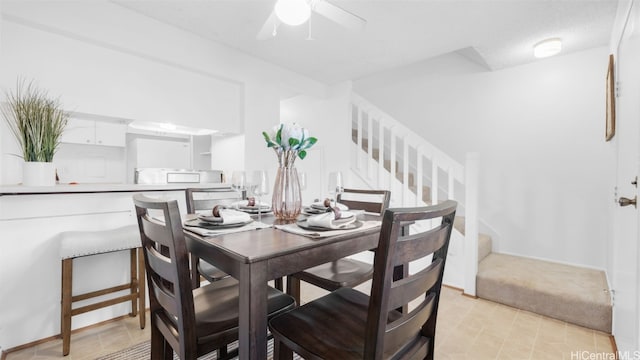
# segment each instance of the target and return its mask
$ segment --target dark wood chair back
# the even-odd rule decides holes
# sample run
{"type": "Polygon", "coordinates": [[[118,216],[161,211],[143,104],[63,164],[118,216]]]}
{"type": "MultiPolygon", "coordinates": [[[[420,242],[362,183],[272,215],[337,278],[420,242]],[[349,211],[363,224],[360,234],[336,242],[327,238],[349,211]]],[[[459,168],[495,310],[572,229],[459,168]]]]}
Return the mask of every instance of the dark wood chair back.
{"type": "MultiPolygon", "coordinates": [[[[246,191],[237,191],[230,187],[221,187],[219,188],[188,188],[185,190],[187,211],[190,214],[201,212],[210,212],[217,205],[226,205],[245,198],[246,191]]],[[[191,269],[192,287],[196,288],[200,287],[200,275],[210,282],[221,280],[229,276],[215,266],[200,259],[191,253],[191,269]]]]}
{"type": "Polygon", "coordinates": [[[196,342],[194,305],[189,266],[189,254],[187,250],[177,201],[156,200],[138,194],[133,196],[145,258],[148,281],[151,321],[154,328],[161,332],[164,338],[182,359],[195,359],[197,346],[196,342]],[[162,213],[164,219],[163,223],[149,216],[149,210],[154,210],[162,213]]]}
{"type": "MultiPolygon", "coordinates": [[[[329,291],[333,291],[342,287],[353,287],[363,283],[371,279],[373,272],[372,266],[368,263],[359,260],[348,258],[344,258],[320,265],[292,275],[288,278],[287,287],[287,292],[293,295],[299,304],[301,296],[300,280],[322,288],[329,291]]],[[[371,213],[381,214],[388,208],[390,200],[390,191],[384,190],[344,189],[342,193],[338,194],[337,201],[347,206],[351,209],[364,210],[371,213]]]]}
{"type": "Polygon", "coordinates": [[[294,351],[306,359],[433,359],[438,305],[446,259],[457,204],[453,201],[446,201],[440,204],[428,207],[387,209],[384,214],[374,261],[374,271],[370,296],[352,288],[343,287],[272,319],[268,324],[274,337],[274,358],[290,359],[294,351]],[[431,264],[415,273],[400,277],[394,276],[394,267],[431,256],[431,264]],[[412,224],[410,231],[406,231],[408,224],[412,224]],[[410,302],[412,309],[406,312],[410,302]]]}
{"type": "Polygon", "coordinates": [[[344,189],[342,193],[338,194],[337,201],[347,206],[351,209],[356,209],[363,210],[374,213],[383,214],[384,212],[389,206],[391,192],[387,190],[376,190],[354,189],[344,189]]]}
{"type": "Polygon", "coordinates": [[[364,355],[364,359],[399,358],[433,358],[433,353],[438,305],[446,259],[457,203],[453,201],[446,201],[435,206],[416,208],[388,209],[384,214],[379,243],[375,256],[373,278],[367,320],[364,355]],[[432,255],[432,263],[421,271],[399,280],[393,281],[394,266],[404,264],[432,255]],[[442,218],[441,223],[427,231],[408,235],[403,234],[403,224],[437,218],[442,218]],[[422,297],[420,303],[410,312],[400,313],[396,309],[405,307],[409,302],[422,297]],[[394,349],[395,354],[389,354],[389,349],[394,349]]]}
{"type": "Polygon", "coordinates": [[[245,198],[246,192],[244,191],[237,191],[230,187],[223,187],[219,188],[189,188],[185,190],[187,208],[187,212],[191,214],[205,210],[212,210],[214,206],[222,204],[225,205],[245,198]]]}

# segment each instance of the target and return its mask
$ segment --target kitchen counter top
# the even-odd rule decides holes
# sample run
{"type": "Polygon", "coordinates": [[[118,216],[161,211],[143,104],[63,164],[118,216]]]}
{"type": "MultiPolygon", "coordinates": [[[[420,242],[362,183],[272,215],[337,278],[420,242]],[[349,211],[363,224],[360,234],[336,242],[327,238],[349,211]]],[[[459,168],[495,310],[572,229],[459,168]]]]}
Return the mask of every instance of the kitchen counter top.
{"type": "Polygon", "coordinates": [[[156,185],[146,184],[76,184],[72,185],[66,184],[61,184],[53,186],[34,187],[18,185],[10,185],[0,186],[0,196],[13,195],[30,195],[51,194],[84,193],[132,192],[151,191],[168,191],[183,190],[187,188],[204,188],[229,187],[229,184],[219,183],[175,183],[173,184],[160,184],[156,185]]]}

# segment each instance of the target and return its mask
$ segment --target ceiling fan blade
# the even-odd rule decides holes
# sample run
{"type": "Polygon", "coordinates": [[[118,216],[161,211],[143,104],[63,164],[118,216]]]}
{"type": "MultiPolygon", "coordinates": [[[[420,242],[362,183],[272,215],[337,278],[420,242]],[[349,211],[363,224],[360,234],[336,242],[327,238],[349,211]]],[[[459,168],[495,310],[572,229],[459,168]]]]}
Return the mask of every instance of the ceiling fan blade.
{"type": "Polygon", "coordinates": [[[351,30],[362,30],[366,24],[366,20],[329,2],[325,0],[316,0],[312,2],[312,9],[319,14],[351,30]]]}
{"type": "Polygon", "coordinates": [[[256,36],[256,39],[261,40],[265,40],[271,38],[275,36],[275,31],[280,24],[280,20],[277,17],[273,10],[256,36]]]}

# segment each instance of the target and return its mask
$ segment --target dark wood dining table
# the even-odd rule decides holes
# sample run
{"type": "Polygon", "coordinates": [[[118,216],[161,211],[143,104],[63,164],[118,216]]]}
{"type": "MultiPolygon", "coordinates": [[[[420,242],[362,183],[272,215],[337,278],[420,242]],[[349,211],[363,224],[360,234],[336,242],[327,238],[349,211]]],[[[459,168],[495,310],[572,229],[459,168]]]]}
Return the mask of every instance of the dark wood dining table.
{"type": "MultiPolygon", "coordinates": [[[[364,229],[354,230],[347,233],[329,237],[313,238],[273,228],[265,228],[221,235],[206,238],[189,231],[185,231],[188,249],[199,257],[214,264],[222,270],[228,273],[239,281],[239,359],[267,359],[267,282],[314,266],[364,251],[376,248],[379,238],[380,226],[364,229]]],[[[363,220],[380,220],[380,216],[366,215],[358,215],[363,220]]],[[[262,222],[272,222],[274,217],[262,217],[262,222]]]]}

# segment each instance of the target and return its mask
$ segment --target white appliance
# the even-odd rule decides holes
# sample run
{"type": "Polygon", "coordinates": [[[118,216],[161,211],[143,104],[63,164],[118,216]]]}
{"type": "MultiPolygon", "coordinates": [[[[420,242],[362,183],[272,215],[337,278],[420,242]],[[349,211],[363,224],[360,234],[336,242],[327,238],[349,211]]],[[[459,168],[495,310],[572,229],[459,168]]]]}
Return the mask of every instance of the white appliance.
{"type": "Polygon", "coordinates": [[[127,169],[129,181],[134,181],[135,169],[148,168],[179,169],[192,169],[191,146],[190,142],[170,139],[136,138],[129,141],[127,148],[127,169]]]}
{"type": "Polygon", "coordinates": [[[207,183],[219,183],[223,182],[223,172],[219,170],[198,170],[176,169],[152,168],[144,168],[140,169],[135,169],[134,184],[171,184],[180,183],[184,184],[207,183]]]}

